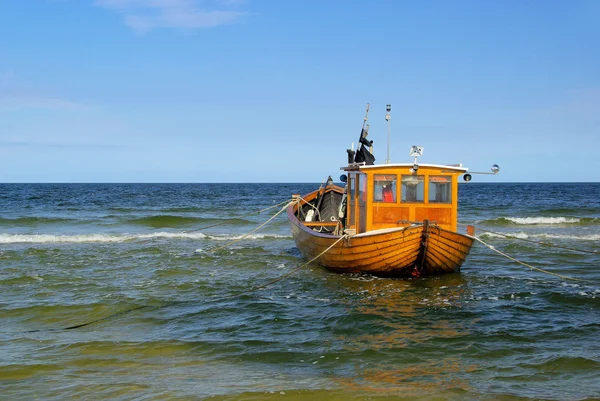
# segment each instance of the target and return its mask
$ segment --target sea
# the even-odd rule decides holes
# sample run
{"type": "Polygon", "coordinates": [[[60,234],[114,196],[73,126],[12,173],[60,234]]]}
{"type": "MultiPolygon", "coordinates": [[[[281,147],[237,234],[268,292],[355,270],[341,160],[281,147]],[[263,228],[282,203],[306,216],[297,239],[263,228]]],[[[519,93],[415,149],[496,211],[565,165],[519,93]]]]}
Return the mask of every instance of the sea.
{"type": "Polygon", "coordinates": [[[332,273],[303,259],[293,241],[283,208],[293,195],[310,192],[320,184],[0,184],[0,400],[364,400],[600,400],[600,183],[474,183],[459,185],[459,220],[461,227],[473,224],[478,239],[460,273],[436,277],[405,279],[378,278],[366,275],[332,273]]]}

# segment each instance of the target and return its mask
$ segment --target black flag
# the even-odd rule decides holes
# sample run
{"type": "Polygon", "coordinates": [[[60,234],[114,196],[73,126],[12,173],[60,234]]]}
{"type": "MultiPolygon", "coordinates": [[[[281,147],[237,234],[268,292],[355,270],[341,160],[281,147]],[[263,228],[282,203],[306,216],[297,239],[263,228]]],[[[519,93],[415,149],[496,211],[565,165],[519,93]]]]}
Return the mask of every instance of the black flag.
{"type": "Polygon", "coordinates": [[[363,129],[361,131],[361,135],[359,141],[361,145],[357,151],[355,155],[354,161],[357,163],[365,162],[366,165],[374,165],[375,158],[368,149],[367,147],[371,147],[373,145],[373,141],[366,140],[368,133],[368,125],[367,130],[363,129]]]}
{"type": "Polygon", "coordinates": [[[375,158],[370,152],[364,144],[361,144],[361,146],[357,152],[356,152],[354,161],[357,163],[365,162],[366,165],[373,165],[375,160],[375,158]]]}

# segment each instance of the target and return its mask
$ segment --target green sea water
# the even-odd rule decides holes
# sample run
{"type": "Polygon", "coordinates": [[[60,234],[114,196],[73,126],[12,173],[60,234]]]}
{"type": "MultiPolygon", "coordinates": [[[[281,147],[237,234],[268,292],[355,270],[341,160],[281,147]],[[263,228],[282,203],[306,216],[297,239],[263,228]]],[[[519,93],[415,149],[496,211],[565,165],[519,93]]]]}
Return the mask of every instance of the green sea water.
{"type": "Polygon", "coordinates": [[[459,221],[477,226],[476,234],[493,248],[541,269],[581,280],[566,280],[526,268],[477,243],[459,274],[406,280],[329,273],[317,265],[309,265],[281,281],[274,281],[305,263],[295,246],[283,213],[260,231],[241,238],[281,209],[257,212],[290,199],[293,193],[306,193],[316,186],[304,184],[0,184],[0,400],[112,399],[117,400],[411,399],[554,400],[600,399],[600,184],[467,184],[460,187],[459,221]]]}

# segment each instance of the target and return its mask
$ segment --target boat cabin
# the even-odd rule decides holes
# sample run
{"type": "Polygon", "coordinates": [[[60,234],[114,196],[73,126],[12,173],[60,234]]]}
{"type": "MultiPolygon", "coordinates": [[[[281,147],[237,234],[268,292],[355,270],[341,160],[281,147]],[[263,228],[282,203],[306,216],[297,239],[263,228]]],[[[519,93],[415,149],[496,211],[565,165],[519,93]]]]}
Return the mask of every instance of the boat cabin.
{"type": "Polygon", "coordinates": [[[460,165],[401,164],[366,165],[355,163],[342,168],[347,174],[347,211],[345,224],[346,230],[359,234],[369,231],[406,226],[428,220],[444,229],[457,231],[458,177],[468,171],[460,165]]]}

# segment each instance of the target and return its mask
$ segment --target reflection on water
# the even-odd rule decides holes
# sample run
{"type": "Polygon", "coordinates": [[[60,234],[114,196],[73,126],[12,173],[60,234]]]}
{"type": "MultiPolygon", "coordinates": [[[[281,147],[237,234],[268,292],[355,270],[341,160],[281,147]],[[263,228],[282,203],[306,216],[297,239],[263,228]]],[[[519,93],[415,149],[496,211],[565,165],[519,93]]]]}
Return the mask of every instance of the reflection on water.
{"type": "MultiPolygon", "coordinates": [[[[229,296],[276,279],[305,262],[296,249],[284,216],[260,233],[217,253],[207,252],[257,227],[264,215],[233,221],[230,217],[248,215],[284,200],[289,194],[309,192],[297,185],[199,185],[0,185],[0,201],[6,216],[0,217],[0,317],[0,400],[44,399],[179,400],[210,398],[250,400],[280,399],[297,400],[432,399],[507,400],[520,399],[579,400],[600,398],[598,333],[600,329],[600,279],[597,254],[578,254],[495,237],[485,238],[490,244],[524,261],[562,274],[584,278],[589,282],[566,282],[525,269],[482,246],[474,246],[461,274],[413,280],[398,280],[332,274],[314,265],[256,292],[233,299],[229,296]],[[220,221],[227,224],[207,231],[200,227],[220,221]],[[100,319],[96,323],[71,330],[60,329],[100,319]]],[[[461,221],[482,228],[570,247],[598,251],[600,184],[505,184],[461,186],[461,221]],[[553,224],[564,219],[579,219],[579,223],[553,224]]]]}
{"type": "Polygon", "coordinates": [[[424,391],[433,394],[442,390],[469,390],[468,380],[463,377],[465,372],[472,372],[478,368],[475,364],[462,358],[461,354],[468,351],[468,346],[453,352],[455,339],[469,336],[471,327],[477,319],[462,311],[463,306],[470,301],[471,296],[466,277],[457,274],[442,277],[413,280],[395,280],[360,277],[345,281],[347,293],[358,294],[359,299],[348,305],[347,318],[341,320],[337,326],[337,341],[342,345],[345,354],[354,355],[353,369],[343,376],[335,379],[341,388],[368,392],[372,394],[403,394],[422,395],[424,391]]]}
{"type": "Polygon", "coordinates": [[[472,390],[467,380],[461,377],[463,373],[473,371],[473,367],[466,366],[457,358],[447,357],[439,361],[421,361],[416,364],[409,364],[404,367],[393,366],[390,370],[383,367],[362,369],[360,373],[360,380],[351,380],[342,378],[337,381],[342,389],[378,395],[402,395],[406,397],[413,397],[451,392],[458,390],[466,392],[472,390]]]}

